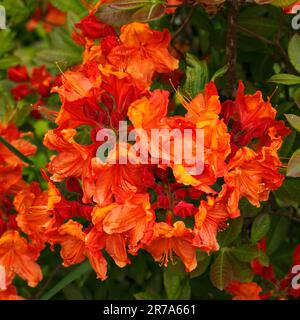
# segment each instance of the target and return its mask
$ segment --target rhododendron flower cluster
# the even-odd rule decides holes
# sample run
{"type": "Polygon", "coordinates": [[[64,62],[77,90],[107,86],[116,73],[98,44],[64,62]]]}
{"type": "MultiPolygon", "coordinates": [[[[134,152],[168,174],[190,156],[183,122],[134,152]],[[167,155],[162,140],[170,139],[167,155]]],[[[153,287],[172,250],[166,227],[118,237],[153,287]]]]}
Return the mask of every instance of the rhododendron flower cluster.
{"type": "MultiPolygon", "coordinates": [[[[259,209],[270,198],[270,194],[281,187],[284,181],[283,166],[279,153],[285,139],[291,132],[282,120],[276,120],[278,110],[260,90],[249,95],[246,81],[236,81],[236,92],[225,100],[222,85],[207,75],[207,81],[194,92],[181,84],[183,79],[191,81],[188,77],[190,65],[186,62],[186,73],[183,72],[181,54],[176,48],[170,31],[143,21],[127,23],[119,27],[99,20],[100,1],[87,16],[75,22],[71,40],[82,49],[81,63],[65,68],[57,62],[57,76],[48,65],[29,67],[17,63],[5,71],[12,102],[30,104],[35,119],[42,119],[42,114],[50,115],[43,134],[38,148],[31,141],[39,138],[29,131],[33,124],[16,127],[11,118],[7,122],[0,111],[0,264],[5,270],[5,288],[0,288],[0,299],[22,299],[15,286],[16,279],[21,278],[30,287],[37,287],[44,277],[39,259],[44,250],[59,252],[62,265],[67,268],[87,261],[99,279],[105,281],[110,275],[110,266],[114,263],[120,268],[124,268],[133,262],[135,256],[146,254],[164,269],[174,265],[182,265],[186,273],[195,272],[203,254],[208,260],[216,253],[214,262],[227,251],[234,256],[234,244],[227,242],[223,250],[221,236],[235,223],[242,220],[241,202],[259,209]],[[189,143],[180,141],[180,147],[189,150],[189,157],[178,161],[175,137],[166,134],[173,131],[183,135],[187,130],[191,133],[189,143]],[[36,167],[30,158],[38,152],[45,153],[47,164],[36,167]],[[199,130],[201,130],[203,153],[201,158],[196,151],[199,130]],[[99,133],[113,132],[115,140],[99,139],[99,133]],[[55,111],[48,103],[53,96],[59,101],[55,111]],[[134,149],[137,162],[124,161],[134,149]],[[159,133],[159,143],[153,147],[154,133],[159,133]],[[147,142],[147,147],[138,132],[143,132],[147,142]],[[141,161],[142,148],[148,161],[141,161]],[[26,180],[26,172],[31,169],[32,176],[26,180]],[[104,157],[98,156],[105,146],[104,157]],[[201,171],[193,170],[200,165],[201,171]],[[170,152],[166,154],[166,144],[170,152]]],[[[235,274],[230,281],[220,281],[219,289],[224,290],[237,300],[261,300],[271,298],[299,297],[299,290],[289,287],[293,277],[292,267],[300,263],[300,245],[295,247],[292,266],[282,279],[276,275],[271,264],[261,259],[267,250],[265,235],[248,235],[252,245],[244,244],[251,258],[242,257],[241,263],[249,263],[250,273],[265,279],[272,288],[266,292],[257,282],[240,280],[235,274]]],[[[66,13],[48,3],[43,9],[37,7],[26,25],[29,32],[35,32],[41,20],[46,34],[69,21],[66,13]]],[[[215,13],[225,5],[225,0],[197,0],[210,13],[215,13]]],[[[167,14],[172,14],[184,1],[166,1],[164,9],[167,14]]],[[[255,0],[262,5],[271,2],[255,0]]]]}
{"type": "MultiPolygon", "coordinates": [[[[250,95],[245,94],[243,83],[239,84],[236,100],[221,102],[215,84],[211,82],[193,99],[184,98],[178,91],[177,96],[186,111],[185,115],[169,115],[170,92],[163,90],[150,90],[157,73],[170,73],[178,68],[178,61],[169,52],[170,35],[167,29],[162,32],[151,29],[147,24],[133,23],[123,26],[119,35],[110,27],[98,21],[91,15],[76,26],[82,31],[74,36],[86,45],[83,64],[61,74],[62,85],[52,89],[59,94],[62,104],[56,119],[57,128],[48,132],[44,140],[44,145],[56,152],[48,166],[53,183],[60,182],[72,183],[78,193],[76,205],[70,204],[60,197],[46,210],[47,200],[45,204],[44,219],[33,220],[35,230],[42,228],[43,232],[36,235],[38,241],[61,244],[61,254],[65,266],[76,264],[88,258],[99,278],[107,278],[107,263],[103,255],[104,250],[112,257],[118,266],[123,267],[130,262],[130,255],[135,255],[142,249],[148,251],[155,260],[166,266],[175,254],[181,259],[187,271],[192,271],[197,266],[196,251],[203,250],[209,253],[219,249],[217,233],[227,227],[229,220],[240,216],[238,206],[240,198],[245,197],[255,206],[268,199],[270,191],[279,188],[284,176],[278,172],[281,163],[277,154],[283,138],[288,132],[283,122],[275,120],[276,112],[269,101],[264,101],[260,92],[250,95]],[[104,164],[95,155],[100,143],[94,138],[98,130],[103,128],[118,129],[118,122],[128,119],[128,127],[141,128],[147,131],[164,128],[171,129],[204,129],[204,172],[199,175],[191,174],[187,163],[165,165],[161,164],[104,164]],[[88,127],[91,142],[87,144],[80,143],[75,139],[82,126],[88,127]],[[79,216],[86,220],[85,224],[72,220],[79,216]],[[59,218],[50,217],[49,211],[53,210],[59,218]],[[151,199],[150,189],[155,193],[155,199],[151,199]],[[163,214],[158,219],[157,212],[162,210],[163,214]]],[[[123,152],[118,143],[112,151],[123,152]]],[[[30,222],[25,225],[30,228],[30,222]]]]}

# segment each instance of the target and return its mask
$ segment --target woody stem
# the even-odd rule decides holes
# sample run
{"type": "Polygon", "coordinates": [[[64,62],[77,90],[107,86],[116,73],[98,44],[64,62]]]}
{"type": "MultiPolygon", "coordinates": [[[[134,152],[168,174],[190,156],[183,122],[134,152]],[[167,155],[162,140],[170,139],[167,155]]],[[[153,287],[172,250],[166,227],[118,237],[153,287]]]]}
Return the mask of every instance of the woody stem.
{"type": "Polygon", "coordinates": [[[228,68],[226,78],[226,86],[228,98],[232,99],[234,96],[236,85],[236,62],[237,58],[236,45],[236,41],[237,29],[236,27],[239,9],[240,3],[239,5],[239,0],[229,0],[228,16],[227,25],[228,29],[227,32],[226,55],[226,61],[228,68]]]}

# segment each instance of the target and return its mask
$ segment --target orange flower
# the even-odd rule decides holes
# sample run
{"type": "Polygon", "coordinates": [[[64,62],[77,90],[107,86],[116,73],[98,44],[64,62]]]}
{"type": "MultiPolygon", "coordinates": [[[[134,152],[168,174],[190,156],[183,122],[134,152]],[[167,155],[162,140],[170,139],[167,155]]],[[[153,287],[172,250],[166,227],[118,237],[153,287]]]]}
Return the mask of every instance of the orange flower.
{"type": "Polygon", "coordinates": [[[1,236],[0,241],[0,265],[3,265],[6,271],[7,279],[7,284],[10,284],[16,274],[28,283],[29,286],[34,287],[42,280],[42,273],[39,265],[35,262],[39,256],[39,252],[33,247],[29,244],[25,238],[21,237],[17,231],[10,230],[12,231],[7,231],[1,236]]]}
{"type": "Polygon", "coordinates": [[[5,167],[0,165],[0,192],[3,193],[14,193],[21,189],[23,184],[27,185],[26,184],[22,179],[22,168],[19,166],[5,166],[5,167]]]}
{"type": "Polygon", "coordinates": [[[102,208],[96,207],[95,208],[92,214],[93,218],[93,222],[96,227],[92,229],[94,231],[89,233],[89,239],[88,244],[96,242],[94,241],[90,241],[98,237],[98,240],[101,236],[101,240],[106,251],[113,259],[117,265],[121,268],[125,267],[130,261],[127,256],[126,245],[127,241],[123,235],[118,233],[112,234],[107,234],[103,229],[103,221],[106,216],[112,208],[115,208],[115,204],[102,208]]]}
{"type": "Polygon", "coordinates": [[[88,97],[92,95],[92,89],[97,86],[101,83],[101,78],[99,70],[97,75],[93,78],[85,74],[84,70],[80,70],[76,71],[71,71],[63,73],[61,77],[62,81],[62,87],[54,87],[51,91],[59,93],[60,97],[63,102],[66,100],[71,101],[79,100],[83,98],[88,97]]]}
{"type": "Polygon", "coordinates": [[[44,145],[51,149],[59,152],[59,154],[51,158],[51,162],[47,165],[49,170],[53,175],[51,179],[54,181],[61,181],[68,177],[80,177],[82,173],[83,166],[88,157],[88,148],[80,145],[74,141],[74,137],[76,134],[76,130],[72,129],[65,129],[61,131],[54,130],[48,131],[44,139],[44,145]]]}
{"type": "Polygon", "coordinates": [[[238,203],[241,197],[245,196],[252,205],[259,207],[260,205],[260,201],[265,201],[268,199],[270,191],[278,188],[282,183],[284,176],[278,172],[278,169],[281,164],[277,154],[270,148],[264,147],[259,154],[245,146],[243,148],[239,149],[235,155],[230,161],[224,178],[226,183],[233,191],[229,201],[231,202],[233,206],[238,207],[238,203]]]}
{"type": "Polygon", "coordinates": [[[194,123],[198,129],[204,129],[205,163],[210,165],[215,174],[216,177],[223,176],[226,166],[225,160],[230,153],[230,136],[227,130],[227,127],[223,120],[219,119],[219,115],[221,110],[221,105],[216,87],[214,83],[210,82],[205,87],[204,92],[197,95],[191,102],[187,102],[183,97],[179,95],[181,102],[188,112],[185,116],[186,118],[194,123]]]}
{"type": "MultiPolygon", "coordinates": [[[[30,136],[30,133],[20,133],[14,124],[2,125],[0,122],[0,135],[25,156],[31,156],[35,154],[37,148],[28,141],[23,138],[26,136],[30,136]]],[[[14,166],[19,165],[24,167],[28,165],[21,160],[6,147],[0,143],[0,162],[2,158],[7,165],[11,165],[14,166]]]]}
{"type": "Polygon", "coordinates": [[[177,182],[185,185],[189,185],[192,186],[197,189],[207,193],[211,193],[213,194],[216,192],[209,186],[214,184],[216,180],[214,171],[212,169],[209,165],[204,164],[204,170],[202,174],[197,176],[194,176],[190,174],[185,166],[181,164],[176,164],[178,165],[172,165],[172,168],[174,176],[177,182]]]}
{"type": "MultiPolygon", "coordinates": [[[[0,143],[0,193],[8,193],[13,194],[26,187],[26,183],[22,179],[22,169],[28,165],[21,160],[6,147],[0,143]]],[[[32,156],[36,151],[36,147],[29,142],[30,141],[24,139],[25,136],[29,136],[29,133],[20,133],[14,124],[0,124],[0,135],[5,139],[13,146],[26,156],[32,156]]]]}
{"type": "Polygon", "coordinates": [[[59,10],[52,5],[48,3],[47,11],[45,17],[43,17],[43,13],[41,9],[42,8],[37,8],[30,20],[27,22],[26,27],[28,31],[33,31],[38,25],[40,21],[43,21],[43,26],[46,32],[50,32],[51,31],[53,27],[58,26],[65,24],[66,20],[66,13],[63,12],[59,10]]]}
{"type": "Polygon", "coordinates": [[[229,215],[226,209],[226,204],[223,199],[224,193],[223,191],[217,198],[215,198],[208,196],[206,201],[202,200],[198,211],[195,215],[195,224],[194,233],[195,237],[192,244],[207,252],[219,250],[219,245],[216,238],[217,236],[217,231],[223,229],[227,226],[226,221],[229,217],[229,215]]]}
{"type": "MultiPolygon", "coordinates": [[[[132,253],[136,252],[146,233],[148,225],[152,223],[155,217],[154,212],[150,209],[151,207],[148,194],[136,194],[131,197],[127,197],[119,203],[114,203],[102,208],[97,207],[92,214],[92,219],[93,223],[99,230],[103,230],[106,234],[110,235],[122,234],[126,233],[129,243],[130,250],[132,253]]],[[[114,240],[118,240],[116,237],[114,240]]]]}
{"type": "Polygon", "coordinates": [[[233,142],[239,146],[246,146],[255,138],[259,139],[256,148],[263,146],[271,146],[274,138],[277,140],[277,149],[281,146],[282,138],[290,132],[284,125],[284,121],[275,121],[276,111],[272,106],[269,99],[266,101],[263,100],[262,93],[259,91],[252,95],[243,93],[245,89],[243,84],[240,80],[237,92],[235,102],[230,101],[226,101],[223,105],[222,113],[226,114],[226,122],[231,118],[234,120],[232,127],[232,136],[233,142]],[[272,128],[277,131],[277,138],[268,131],[272,128]]]}
{"type": "Polygon", "coordinates": [[[170,33],[166,29],[162,32],[151,30],[147,24],[137,23],[132,23],[121,27],[120,43],[111,50],[108,56],[108,61],[116,68],[121,71],[124,71],[131,75],[139,88],[144,89],[150,87],[154,72],[163,73],[168,73],[178,68],[178,61],[170,55],[167,48],[170,41],[170,33]]]}
{"type": "Polygon", "coordinates": [[[188,228],[186,228],[184,222],[178,221],[172,226],[164,222],[159,222],[154,225],[154,232],[153,239],[150,244],[145,246],[145,250],[147,250],[154,258],[154,260],[160,262],[166,267],[169,261],[169,258],[173,262],[173,251],[181,259],[185,266],[187,272],[189,272],[195,269],[197,265],[196,255],[196,251],[192,244],[193,235],[191,230],[188,228]]]}
{"type": "Polygon", "coordinates": [[[24,300],[24,298],[18,295],[17,292],[16,288],[12,285],[10,285],[4,290],[0,290],[0,300],[24,300]]]}
{"type": "Polygon", "coordinates": [[[63,260],[63,265],[66,267],[83,262],[87,256],[99,279],[106,280],[107,263],[101,252],[104,246],[101,236],[96,229],[92,229],[88,232],[84,232],[81,224],[72,220],[70,220],[57,229],[56,228],[48,230],[47,235],[51,244],[58,243],[61,245],[61,249],[60,253],[63,260]]]}
{"type": "Polygon", "coordinates": [[[31,240],[34,240],[34,245],[37,245],[43,247],[46,240],[45,231],[55,223],[55,219],[53,216],[53,211],[55,203],[58,203],[62,200],[59,192],[51,182],[48,183],[49,190],[42,192],[39,186],[35,181],[28,188],[19,192],[14,199],[14,204],[15,208],[18,213],[16,220],[20,229],[29,236],[31,240]]]}
{"type": "Polygon", "coordinates": [[[87,178],[87,180],[84,189],[86,197],[85,199],[87,202],[92,195],[94,200],[99,206],[104,206],[111,203],[113,195],[117,195],[121,193],[125,193],[127,197],[135,193],[144,191],[145,187],[141,179],[141,175],[143,171],[143,166],[139,164],[131,164],[130,162],[126,164],[119,164],[118,161],[119,157],[125,157],[130,156],[130,144],[117,144],[113,150],[109,154],[106,163],[103,163],[100,158],[96,157],[91,160],[91,164],[93,175],[93,180],[87,178]],[[110,159],[117,159],[117,163],[115,164],[110,163],[110,159]]]}
{"type": "Polygon", "coordinates": [[[233,300],[261,300],[261,297],[258,295],[262,292],[262,288],[256,283],[252,282],[246,283],[242,283],[237,281],[233,281],[226,287],[226,291],[233,295],[233,300]]]}
{"type": "Polygon", "coordinates": [[[128,116],[130,120],[136,129],[140,129],[149,130],[153,128],[158,129],[162,127],[166,127],[166,123],[164,123],[164,118],[166,117],[168,108],[169,100],[169,92],[164,90],[155,90],[150,93],[150,97],[144,97],[136,101],[129,106],[128,112],[128,116]]]}
{"type": "Polygon", "coordinates": [[[50,4],[48,4],[48,8],[47,13],[45,17],[44,23],[43,27],[44,26],[45,31],[50,32],[54,26],[60,26],[65,24],[67,18],[67,14],[66,13],[61,11],[52,5],[50,4]]]}
{"type": "Polygon", "coordinates": [[[226,169],[226,163],[225,161],[230,153],[230,136],[227,131],[227,127],[223,121],[224,120],[219,119],[219,115],[221,108],[217,91],[215,86],[212,82],[206,85],[204,92],[199,94],[189,103],[184,97],[178,94],[179,99],[187,111],[184,120],[193,124],[195,129],[202,129],[204,132],[204,169],[202,174],[196,176],[189,173],[188,166],[184,164],[178,165],[174,165],[172,169],[177,182],[192,186],[207,193],[216,193],[210,186],[214,184],[217,178],[223,176],[226,169]]]}

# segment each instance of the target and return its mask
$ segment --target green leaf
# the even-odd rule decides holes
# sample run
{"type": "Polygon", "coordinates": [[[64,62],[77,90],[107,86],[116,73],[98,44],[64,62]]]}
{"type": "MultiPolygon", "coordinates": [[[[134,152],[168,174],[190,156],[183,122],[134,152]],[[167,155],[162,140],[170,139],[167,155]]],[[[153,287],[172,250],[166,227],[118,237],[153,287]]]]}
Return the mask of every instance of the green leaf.
{"type": "Polygon", "coordinates": [[[250,203],[246,197],[244,197],[240,200],[239,204],[239,208],[243,217],[255,217],[261,210],[261,208],[258,208],[254,206],[250,203]]]}
{"type": "Polygon", "coordinates": [[[278,7],[287,7],[297,2],[297,0],[273,0],[271,4],[278,7]]]}
{"type": "Polygon", "coordinates": [[[56,62],[61,66],[62,65],[65,67],[71,66],[80,62],[82,58],[80,52],[68,49],[46,49],[38,52],[36,56],[38,60],[42,63],[53,66],[56,62]]]}
{"type": "Polygon", "coordinates": [[[134,294],[134,296],[136,299],[137,300],[159,300],[161,299],[160,295],[159,295],[155,293],[149,292],[145,291],[147,292],[142,292],[134,294]]]}
{"type": "Polygon", "coordinates": [[[18,57],[12,56],[8,56],[10,57],[7,57],[0,59],[0,68],[1,70],[5,70],[11,67],[12,66],[16,65],[20,63],[20,59],[18,57]]]}
{"type": "Polygon", "coordinates": [[[238,281],[243,282],[251,282],[253,278],[253,273],[249,263],[243,262],[237,259],[236,258],[236,257],[229,253],[228,256],[231,266],[233,273],[233,278],[238,281]]]}
{"type": "Polygon", "coordinates": [[[242,244],[232,249],[231,253],[239,260],[243,262],[250,262],[255,259],[257,259],[260,255],[261,257],[261,250],[260,250],[255,246],[254,245],[242,244]]]}
{"type": "Polygon", "coordinates": [[[281,187],[277,190],[273,192],[275,196],[277,203],[279,200],[279,204],[282,204],[283,207],[289,206],[289,205],[293,206],[297,208],[300,201],[299,193],[300,187],[300,180],[298,179],[285,179],[281,187]]]}
{"type": "Polygon", "coordinates": [[[219,233],[218,236],[218,242],[221,248],[222,247],[226,247],[232,243],[239,235],[241,232],[243,224],[243,220],[242,217],[241,217],[234,219],[230,220],[229,225],[229,227],[224,231],[219,233]]]}
{"type": "Polygon", "coordinates": [[[184,92],[184,94],[191,98],[193,98],[204,89],[205,85],[209,80],[209,72],[207,62],[203,60],[201,61],[193,55],[189,53],[187,53],[186,60],[187,65],[186,72],[186,80],[183,88],[184,92]]]}
{"type": "Polygon", "coordinates": [[[189,278],[186,272],[185,272],[183,264],[179,260],[174,264],[169,263],[168,267],[164,269],[163,277],[164,281],[164,285],[168,299],[172,300],[183,299],[190,299],[190,291],[191,291],[189,283],[189,278]]]}
{"type": "Polygon", "coordinates": [[[283,74],[277,74],[272,76],[269,80],[269,82],[280,84],[289,85],[295,85],[300,84],[300,76],[298,76],[291,74],[287,74],[281,73],[283,74]]]}
{"type": "MultiPolygon", "coordinates": [[[[273,216],[272,219],[270,230],[267,236],[267,254],[270,255],[276,251],[280,246],[285,239],[288,233],[290,225],[290,220],[287,218],[283,216],[273,216]]],[[[299,189],[298,192],[299,194],[299,189]]]]}
{"type": "Polygon", "coordinates": [[[296,150],[290,159],[288,163],[287,170],[287,176],[292,177],[300,177],[300,149],[296,150]]]}
{"type": "Polygon", "coordinates": [[[83,275],[92,270],[91,266],[88,260],[87,260],[78,266],[65,277],[46,293],[41,297],[41,300],[48,300],[50,299],[67,286],[71,283],[79,278],[83,275]]]}
{"type": "Polygon", "coordinates": [[[298,88],[294,93],[293,98],[294,98],[296,105],[297,103],[298,108],[300,108],[300,88],[298,88]]]}
{"type": "Polygon", "coordinates": [[[76,286],[72,284],[70,284],[67,286],[62,290],[65,298],[67,300],[84,300],[84,296],[81,290],[76,286]]]}
{"type": "Polygon", "coordinates": [[[1,56],[5,53],[6,53],[10,51],[14,48],[14,43],[15,33],[13,32],[9,29],[5,29],[0,31],[0,56],[1,56]]]}
{"type": "Polygon", "coordinates": [[[219,78],[225,75],[228,69],[228,65],[224,65],[223,67],[217,70],[214,74],[211,79],[211,81],[214,81],[219,78]]]}
{"type": "Polygon", "coordinates": [[[270,264],[269,258],[265,252],[261,251],[260,252],[260,257],[259,255],[258,260],[262,266],[263,265],[264,267],[268,267],[270,264]]]}
{"type": "MultiPolygon", "coordinates": [[[[246,29],[262,36],[267,37],[275,35],[278,29],[278,25],[276,21],[274,19],[260,16],[260,17],[256,19],[252,17],[245,16],[241,16],[238,21],[238,24],[242,27],[246,29]]],[[[238,30],[242,32],[249,36],[249,34],[241,29],[240,29],[238,30]]]]}
{"type": "Polygon", "coordinates": [[[211,267],[210,272],[210,278],[213,285],[220,290],[222,290],[232,281],[233,277],[233,270],[230,262],[228,258],[228,255],[225,250],[221,250],[217,256],[214,262],[211,267]]]}
{"type": "Polygon", "coordinates": [[[285,116],[291,126],[299,132],[300,132],[300,117],[296,115],[292,114],[285,114],[285,116]]]}
{"type": "Polygon", "coordinates": [[[259,214],[255,219],[252,225],[251,232],[251,242],[255,244],[265,236],[269,230],[271,222],[271,220],[269,214],[259,214]]]}
{"type": "Polygon", "coordinates": [[[300,36],[297,34],[295,34],[291,39],[288,46],[288,52],[289,58],[292,64],[296,70],[300,73],[300,36]]]}
{"type": "Polygon", "coordinates": [[[12,145],[4,138],[0,136],[0,143],[1,143],[6,147],[14,154],[24,162],[30,165],[34,165],[33,161],[24,155],[12,145]]]}
{"type": "Polygon", "coordinates": [[[114,0],[107,3],[101,4],[95,14],[98,19],[110,25],[115,26],[119,26],[133,22],[145,22],[160,19],[165,13],[166,8],[164,2],[159,0],[114,0]]]}
{"type": "Polygon", "coordinates": [[[60,28],[55,28],[50,34],[50,48],[40,50],[36,55],[36,59],[38,64],[45,64],[50,67],[53,66],[57,62],[60,66],[63,69],[72,65],[80,63],[82,60],[82,52],[83,52],[82,48],[78,46],[72,41],[70,33],[66,29],[60,28]]]}
{"type": "Polygon", "coordinates": [[[5,7],[7,16],[9,16],[9,22],[15,24],[22,22],[28,18],[32,12],[32,8],[31,8],[21,0],[13,0],[15,1],[8,0],[4,0],[1,4],[5,7]]]}
{"type": "Polygon", "coordinates": [[[198,277],[204,273],[209,265],[211,258],[211,256],[207,255],[207,253],[200,251],[201,252],[197,252],[197,268],[190,273],[190,278],[193,278],[191,279],[198,277]]]}
{"type": "Polygon", "coordinates": [[[72,12],[82,16],[86,15],[88,12],[87,8],[84,6],[82,1],[78,0],[50,0],[51,4],[61,11],[68,13],[68,12],[72,12]]]}
{"type": "Polygon", "coordinates": [[[295,85],[300,84],[300,76],[298,76],[291,74],[282,73],[280,74],[276,74],[272,76],[269,80],[269,82],[281,84],[288,85],[295,85]]]}

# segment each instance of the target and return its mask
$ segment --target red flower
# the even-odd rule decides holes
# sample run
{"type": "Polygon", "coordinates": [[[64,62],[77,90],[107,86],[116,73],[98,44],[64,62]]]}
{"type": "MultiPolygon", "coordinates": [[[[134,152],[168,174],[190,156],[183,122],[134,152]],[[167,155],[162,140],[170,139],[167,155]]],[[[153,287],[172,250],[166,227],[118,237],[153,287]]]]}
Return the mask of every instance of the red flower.
{"type": "Polygon", "coordinates": [[[18,101],[21,100],[29,95],[32,91],[27,84],[20,84],[13,88],[12,87],[11,93],[13,96],[14,100],[18,101]]]}
{"type": "Polygon", "coordinates": [[[190,216],[196,213],[197,209],[195,208],[193,204],[185,202],[186,201],[180,201],[174,208],[174,214],[182,217],[183,218],[187,218],[185,217],[190,216]]]}
{"type": "Polygon", "coordinates": [[[289,6],[284,8],[284,12],[288,14],[293,14],[297,13],[297,10],[296,10],[299,5],[300,7],[300,1],[295,1],[295,3],[294,3],[289,6]]]}
{"type": "Polygon", "coordinates": [[[79,28],[84,36],[93,39],[95,39],[111,35],[115,35],[115,33],[114,28],[100,21],[93,15],[89,15],[78,23],[76,25],[77,28],[79,28]]]}
{"type": "Polygon", "coordinates": [[[49,96],[50,92],[51,86],[53,79],[49,72],[46,69],[45,65],[44,65],[39,68],[35,67],[32,72],[32,75],[30,81],[33,88],[38,91],[38,92],[41,96],[45,97],[49,96]]]}
{"type": "Polygon", "coordinates": [[[226,288],[226,289],[229,293],[233,295],[233,300],[260,300],[263,298],[259,295],[262,291],[262,288],[257,284],[253,282],[246,283],[242,283],[237,281],[232,281],[226,288]]]}
{"type": "Polygon", "coordinates": [[[15,82],[25,82],[29,80],[29,78],[26,66],[21,66],[20,65],[13,67],[9,68],[8,73],[8,79],[15,82]]]}

